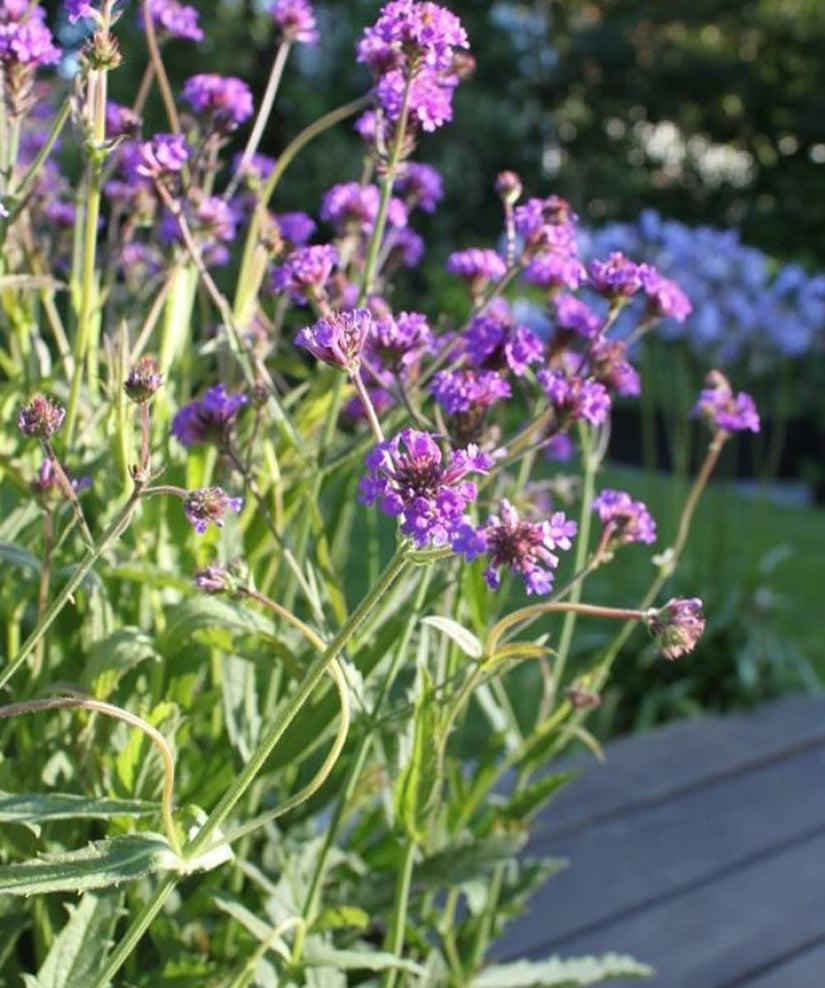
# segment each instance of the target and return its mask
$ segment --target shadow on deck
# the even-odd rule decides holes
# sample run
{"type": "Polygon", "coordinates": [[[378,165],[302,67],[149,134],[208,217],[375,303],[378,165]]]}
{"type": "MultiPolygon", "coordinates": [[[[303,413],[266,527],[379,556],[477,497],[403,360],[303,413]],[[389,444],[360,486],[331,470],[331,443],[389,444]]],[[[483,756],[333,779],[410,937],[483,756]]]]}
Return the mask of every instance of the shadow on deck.
{"type": "Polygon", "coordinates": [[[533,898],[530,911],[513,926],[498,951],[501,956],[538,958],[618,951],[654,965],[658,973],[651,983],[659,988],[821,988],[825,985],[825,699],[809,697],[783,700],[750,714],[683,722],[611,745],[605,767],[591,761],[537,823],[527,853],[565,857],[571,864],[533,898]]]}

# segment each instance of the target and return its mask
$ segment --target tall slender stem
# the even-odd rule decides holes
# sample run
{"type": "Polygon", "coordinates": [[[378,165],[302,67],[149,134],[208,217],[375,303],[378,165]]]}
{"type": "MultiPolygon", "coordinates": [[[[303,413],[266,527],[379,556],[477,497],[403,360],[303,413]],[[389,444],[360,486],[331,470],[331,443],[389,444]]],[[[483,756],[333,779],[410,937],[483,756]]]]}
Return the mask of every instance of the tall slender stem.
{"type": "Polygon", "coordinates": [[[177,134],[181,133],[181,126],[171,85],[162,58],[150,6],[148,0],[143,0],[142,11],[143,22],[151,61],[161,94],[170,128],[173,133],[177,134]]]}
{"type": "MultiPolygon", "coordinates": [[[[385,950],[399,958],[402,957],[405,938],[405,932],[411,885],[412,875],[416,849],[416,843],[412,837],[407,837],[403,848],[394,906],[392,924],[388,930],[385,945],[385,950]]],[[[381,988],[394,988],[398,973],[396,969],[391,968],[386,971],[383,979],[381,988]]]]}

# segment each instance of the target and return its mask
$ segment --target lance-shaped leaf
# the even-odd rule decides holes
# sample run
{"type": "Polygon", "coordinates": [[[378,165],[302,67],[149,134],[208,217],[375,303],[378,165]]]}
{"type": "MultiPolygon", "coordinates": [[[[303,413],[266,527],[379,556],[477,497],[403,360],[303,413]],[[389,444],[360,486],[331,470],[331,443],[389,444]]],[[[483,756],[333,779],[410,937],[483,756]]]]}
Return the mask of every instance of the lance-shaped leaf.
{"type": "Polygon", "coordinates": [[[42,824],[53,821],[71,819],[109,819],[122,816],[139,817],[159,813],[160,805],[138,800],[92,798],[80,795],[63,793],[43,793],[13,794],[0,791],[0,823],[14,823],[27,826],[35,835],[39,835],[42,824]]]}
{"type": "Polygon", "coordinates": [[[436,615],[423,618],[423,623],[435,628],[446,635],[469,657],[473,659],[480,659],[484,653],[484,646],[477,636],[458,622],[450,618],[436,615]]]}
{"type": "Polygon", "coordinates": [[[401,750],[401,772],[395,788],[394,801],[396,820],[408,835],[420,842],[426,832],[427,822],[440,790],[440,769],[438,753],[438,711],[432,679],[422,665],[418,672],[412,734],[412,738],[401,750]]]}
{"type": "Polygon", "coordinates": [[[160,871],[177,870],[181,862],[162,835],[142,832],[91,843],[82,849],[47,855],[21,863],[0,867],[0,894],[27,895],[55,892],[79,892],[115,886],[160,871]]]}
{"type": "Polygon", "coordinates": [[[28,974],[22,975],[26,988],[90,988],[95,982],[107,959],[107,947],[111,940],[120,912],[122,892],[100,894],[86,893],[77,905],[67,904],[70,919],[54,940],[36,977],[28,974]]]}
{"type": "Polygon", "coordinates": [[[626,955],[606,954],[599,957],[592,956],[572,959],[550,958],[543,961],[519,961],[507,964],[491,966],[480,973],[471,983],[471,988],[578,988],[599,983],[608,979],[633,977],[644,978],[654,975],[653,969],[626,955]]]}

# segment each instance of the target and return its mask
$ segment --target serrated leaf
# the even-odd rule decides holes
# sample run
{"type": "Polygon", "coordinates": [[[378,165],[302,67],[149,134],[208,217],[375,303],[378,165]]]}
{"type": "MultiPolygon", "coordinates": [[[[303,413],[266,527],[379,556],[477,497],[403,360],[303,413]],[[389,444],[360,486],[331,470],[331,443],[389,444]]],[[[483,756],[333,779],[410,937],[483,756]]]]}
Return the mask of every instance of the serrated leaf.
{"type": "Polygon", "coordinates": [[[385,952],[369,950],[338,950],[314,939],[307,942],[304,954],[305,965],[329,967],[339,970],[356,970],[379,971],[394,969],[406,971],[415,974],[421,974],[423,970],[420,965],[385,952]]]}
{"type": "Polygon", "coordinates": [[[161,658],[155,649],[152,638],[140,629],[135,627],[124,627],[92,645],[87,663],[84,668],[82,681],[99,697],[109,695],[122,675],[142,662],[148,659],[160,662],[161,658]]]}
{"type": "Polygon", "coordinates": [[[484,653],[484,646],[478,637],[458,622],[448,617],[434,615],[422,618],[422,622],[440,631],[446,635],[469,657],[473,659],[480,659],[484,653]]]}
{"type": "Polygon", "coordinates": [[[121,836],[92,843],[82,849],[46,855],[26,862],[0,867],[0,894],[27,895],[55,892],[79,892],[115,886],[158,871],[176,870],[180,862],[162,835],[148,833],[121,836]]]}
{"type": "Polygon", "coordinates": [[[158,650],[165,655],[175,655],[185,648],[194,636],[206,644],[230,650],[235,635],[254,635],[269,631],[270,627],[264,618],[238,605],[213,596],[201,596],[187,599],[169,610],[167,627],[158,642],[158,650]]]}
{"type": "Polygon", "coordinates": [[[416,885],[432,888],[441,888],[465,883],[486,874],[494,868],[515,858],[526,842],[526,836],[522,833],[493,835],[480,839],[467,839],[463,842],[450,845],[416,866],[415,875],[416,885]]]}
{"type": "Polygon", "coordinates": [[[40,832],[40,825],[49,821],[72,819],[108,819],[121,816],[147,816],[159,812],[159,806],[146,801],[102,798],[93,798],[68,793],[14,794],[0,791],[0,823],[17,823],[28,827],[38,836],[40,832]]]}
{"type": "Polygon", "coordinates": [[[542,961],[518,961],[508,964],[492,966],[481,972],[471,983],[471,988],[577,988],[598,983],[605,980],[626,977],[646,978],[653,976],[653,969],[626,955],[606,954],[600,957],[589,957],[570,959],[552,958],[542,961]]]}
{"type": "Polygon", "coordinates": [[[122,892],[97,895],[87,892],[77,905],[67,905],[70,917],[68,922],[54,940],[37,976],[23,975],[26,988],[87,988],[94,984],[105,963],[107,955],[106,945],[110,942],[119,915],[122,892]]]}
{"type": "Polygon", "coordinates": [[[508,819],[521,820],[526,820],[536,811],[544,806],[557,792],[579,774],[575,771],[566,771],[545,776],[519,793],[516,793],[502,809],[501,814],[508,819]]]}

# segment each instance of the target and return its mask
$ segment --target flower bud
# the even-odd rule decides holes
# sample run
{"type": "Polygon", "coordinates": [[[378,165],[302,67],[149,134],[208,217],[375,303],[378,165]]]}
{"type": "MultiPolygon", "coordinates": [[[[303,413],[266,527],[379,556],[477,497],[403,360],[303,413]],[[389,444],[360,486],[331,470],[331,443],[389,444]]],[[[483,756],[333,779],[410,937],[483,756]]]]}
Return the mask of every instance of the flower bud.
{"type": "Polygon", "coordinates": [[[495,186],[497,192],[504,202],[512,206],[518,201],[522,194],[523,188],[523,184],[519,175],[513,171],[506,170],[499,173],[495,186]]]}
{"type": "Polygon", "coordinates": [[[21,411],[18,420],[18,426],[25,435],[42,440],[47,440],[59,430],[65,416],[65,410],[54,401],[42,394],[36,394],[21,411]]]}
{"type": "Polygon", "coordinates": [[[162,376],[157,360],[151,356],[142,356],[131,369],[124,382],[124,390],[128,398],[135,403],[140,405],[148,403],[159,389],[162,383],[162,376]]]}
{"type": "Polygon", "coordinates": [[[705,620],[702,610],[702,601],[697,598],[680,599],[673,598],[660,608],[648,610],[645,620],[657,648],[666,659],[674,661],[684,654],[692,652],[705,629],[705,620]]]}

